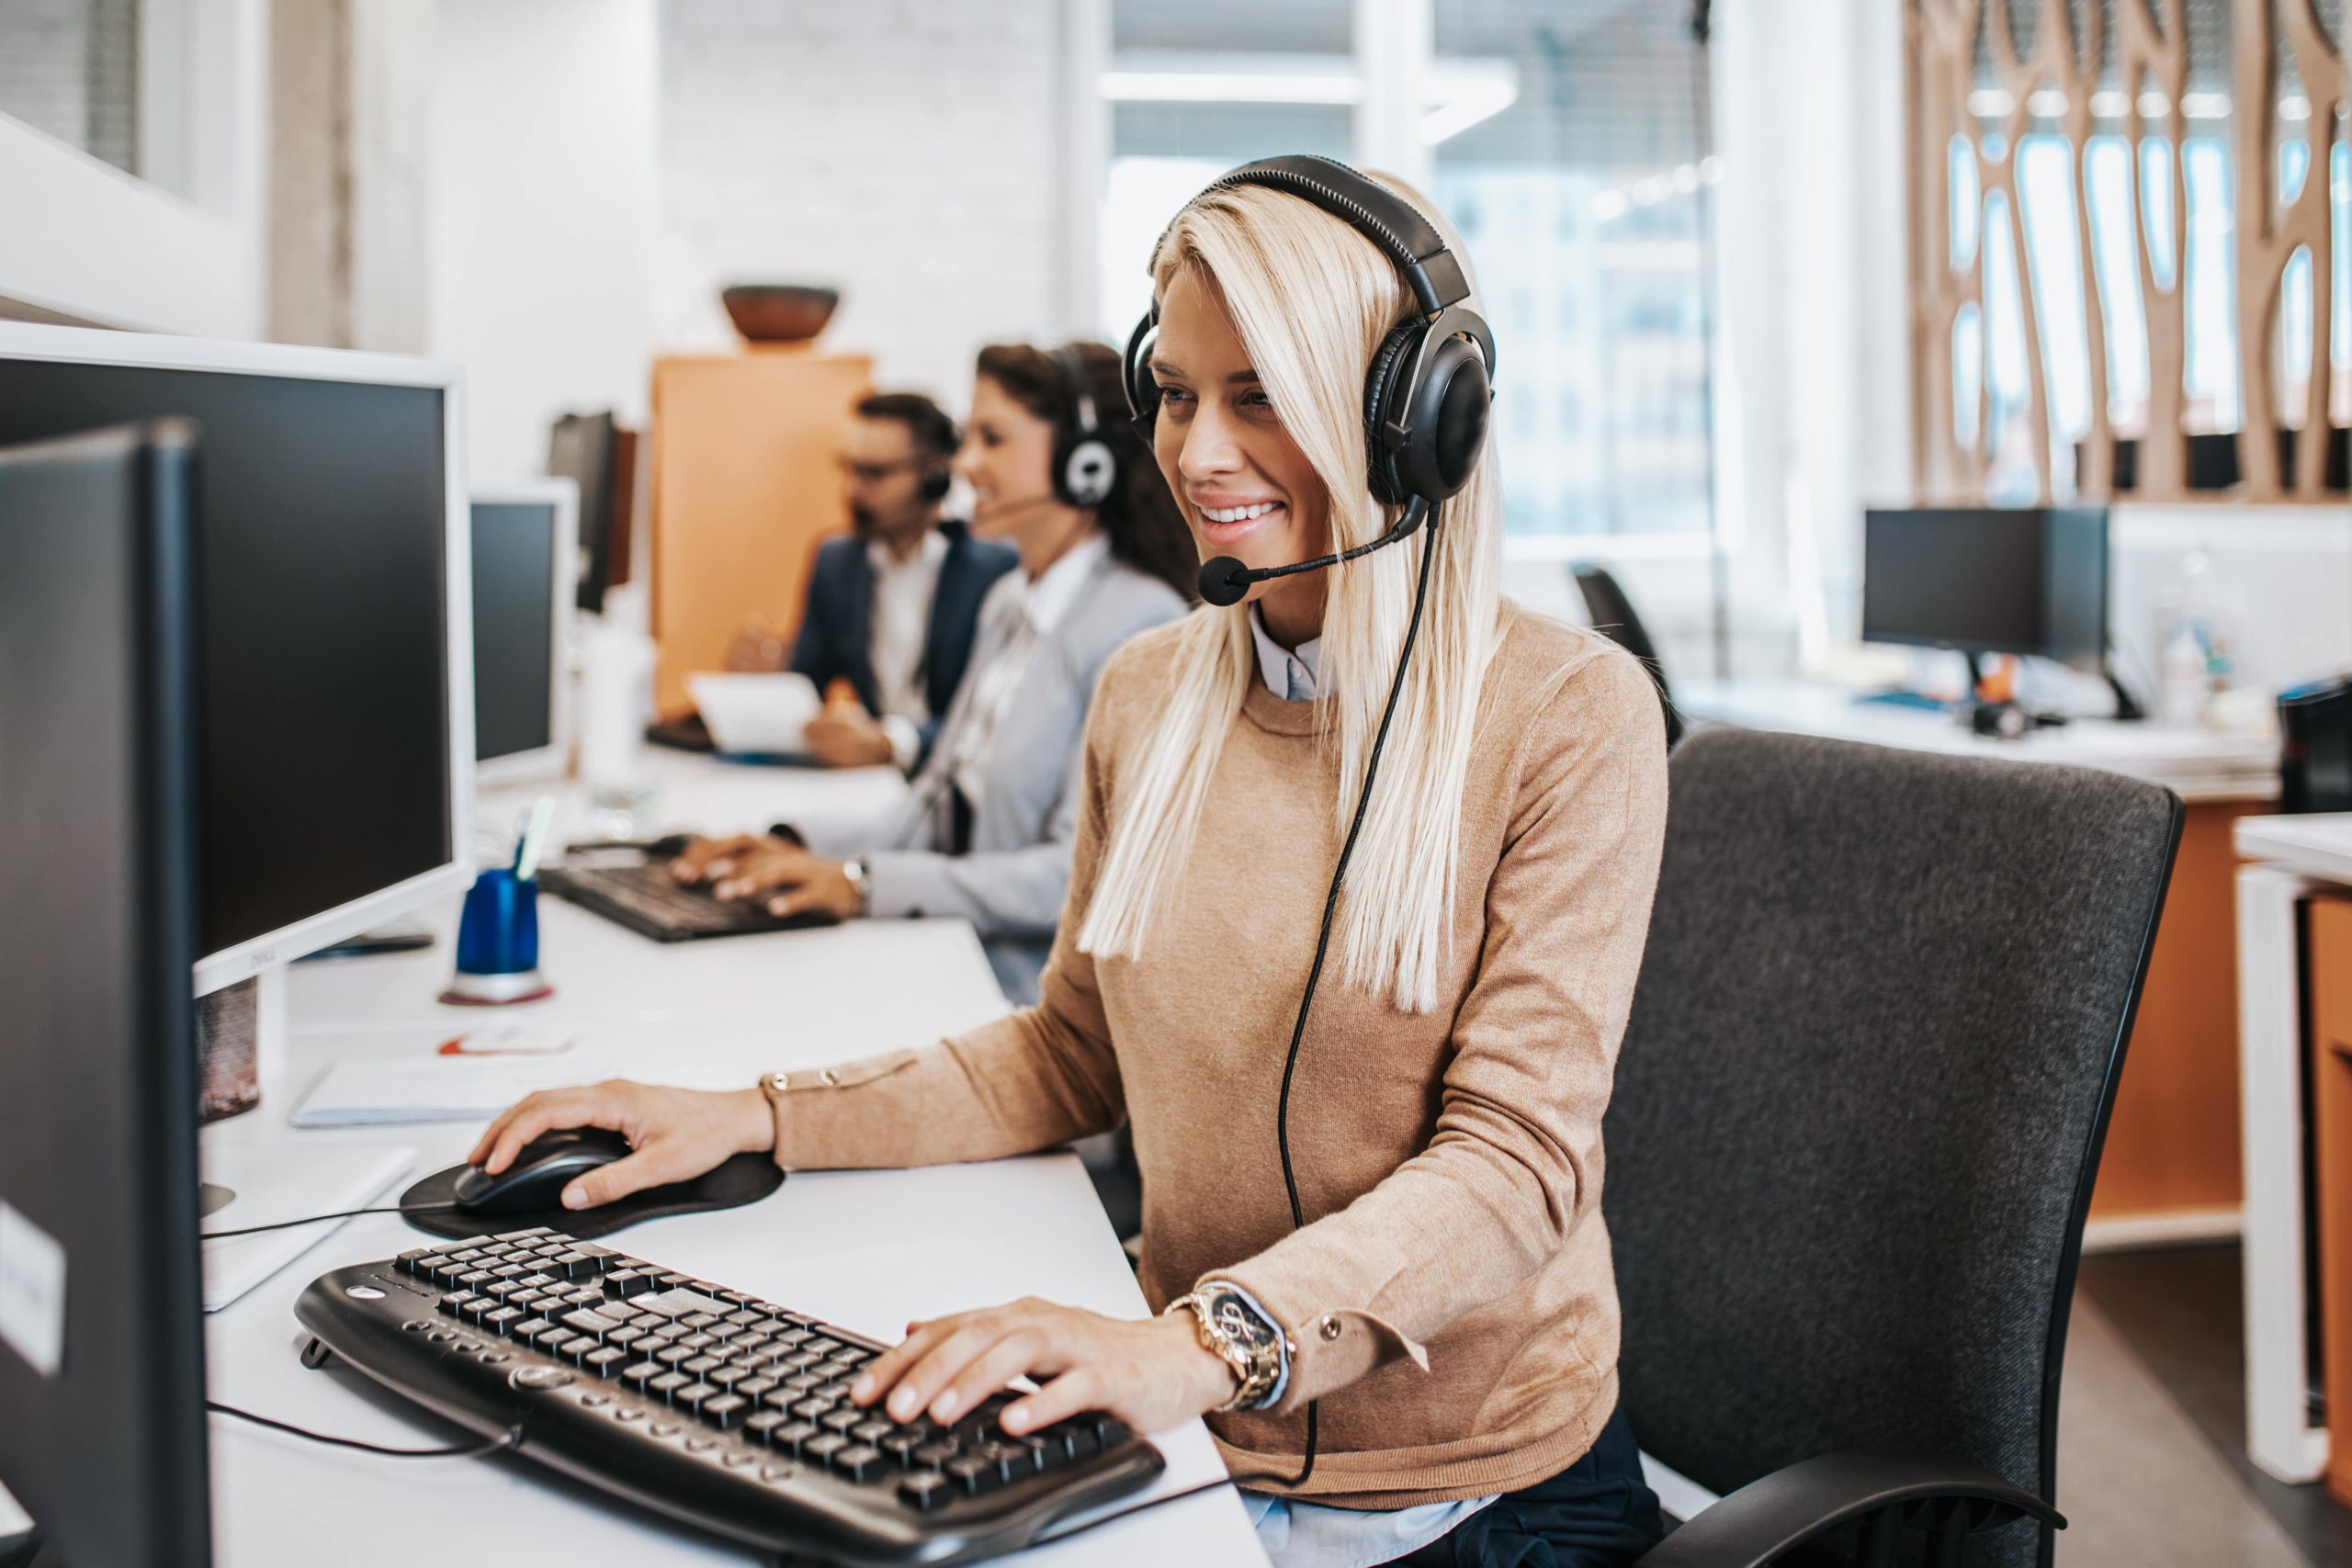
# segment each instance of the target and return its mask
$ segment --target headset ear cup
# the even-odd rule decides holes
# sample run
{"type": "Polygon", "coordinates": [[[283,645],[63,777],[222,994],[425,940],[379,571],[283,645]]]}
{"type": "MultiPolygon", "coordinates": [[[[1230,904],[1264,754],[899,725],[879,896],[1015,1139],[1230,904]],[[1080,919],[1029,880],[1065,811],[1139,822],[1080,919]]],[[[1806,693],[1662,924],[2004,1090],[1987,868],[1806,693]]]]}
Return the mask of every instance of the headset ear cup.
{"type": "Polygon", "coordinates": [[[1468,483],[1487,438],[1491,405],[1491,388],[1486,361],[1476,345],[1462,337],[1450,336],[1432,346],[1419,383],[1400,394],[1410,398],[1411,406],[1404,411],[1413,434],[1403,449],[1392,455],[1391,463],[1404,495],[1419,495],[1435,503],[1453,496],[1468,483]]]}
{"type": "Polygon", "coordinates": [[[1108,444],[1097,435],[1058,442],[1055,462],[1055,490],[1065,504],[1082,510],[1098,507],[1112,495],[1118,475],[1117,457],[1108,444]]]}
{"type": "Polygon", "coordinates": [[[1123,362],[1123,382],[1130,417],[1147,445],[1150,442],[1159,400],[1159,389],[1148,367],[1149,350],[1156,340],[1157,315],[1156,307],[1142,317],[1130,336],[1123,362]]]}
{"type": "Polygon", "coordinates": [[[1410,492],[1404,488],[1396,454],[1386,445],[1385,428],[1396,411],[1397,381],[1411,365],[1426,324],[1420,318],[1409,318],[1393,329],[1375,352],[1367,374],[1364,400],[1364,421],[1369,465],[1368,481],[1374,498],[1385,505],[1401,505],[1410,492]]]}

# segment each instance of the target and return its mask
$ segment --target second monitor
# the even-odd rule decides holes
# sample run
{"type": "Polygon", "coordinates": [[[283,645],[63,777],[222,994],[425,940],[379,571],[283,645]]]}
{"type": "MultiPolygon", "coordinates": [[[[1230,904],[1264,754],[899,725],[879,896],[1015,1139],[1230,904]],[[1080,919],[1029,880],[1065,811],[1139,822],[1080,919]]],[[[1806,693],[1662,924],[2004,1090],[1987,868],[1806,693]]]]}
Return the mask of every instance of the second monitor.
{"type": "Polygon", "coordinates": [[[560,773],[567,765],[571,740],[570,667],[577,558],[577,491],[570,479],[553,479],[504,487],[475,489],[470,502],[477,778],[488,784],[560,773]]]}

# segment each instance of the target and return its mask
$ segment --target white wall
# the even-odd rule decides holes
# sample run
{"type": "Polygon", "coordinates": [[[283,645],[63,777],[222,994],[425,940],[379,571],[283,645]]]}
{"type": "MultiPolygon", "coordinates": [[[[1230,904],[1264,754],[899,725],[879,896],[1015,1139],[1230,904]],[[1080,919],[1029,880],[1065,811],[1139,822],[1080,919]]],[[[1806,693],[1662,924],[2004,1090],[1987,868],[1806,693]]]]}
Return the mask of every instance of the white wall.
{"type": "Polygon", "coordinates": [[[653,334],[658,23],[655,0],[441,0],[435,70],[429,353],[467,367],[470,467],[476,480],[492,483],[543,472],[548,423],[564,411],[613,407],[633,421],[644,418],[653,334]]]}
{"type": "Polygon", "coordinates": [[[656,322],[663,348],[729,348],[736,341],[718,299],[723,284],[741,281],[802,282],[841,287],[844,300],[823,341],[828,347],[874,353],[880,384],[928,390],[959,410],[968,399],[973,354],[986,342],[1063,334],[1091,302],[1067,281],[1061,124],[1062,0],[864,0],[849,5],[784,5],[773,0],[667,0],[662,9],[662,186],[656,322]]]}

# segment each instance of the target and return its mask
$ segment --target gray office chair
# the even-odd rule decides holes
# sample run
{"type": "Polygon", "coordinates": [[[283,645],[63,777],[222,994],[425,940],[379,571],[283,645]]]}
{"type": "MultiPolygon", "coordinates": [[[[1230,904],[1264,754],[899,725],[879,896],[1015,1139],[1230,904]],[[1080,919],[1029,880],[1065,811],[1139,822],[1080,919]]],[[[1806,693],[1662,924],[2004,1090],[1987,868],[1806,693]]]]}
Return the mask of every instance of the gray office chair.
{"type": "Polygon", "coordinates": [[[2168,790],[2118,775],[2052,765],[1940,756],[1767,733],[1714,728],[1675,751],[1663,876],[1606,1130],[1608,1213],[1623,1309],[1623,1402],[1648,1454],[1722,1497],[1645,1556],[1643,1568],[1752,1568],[1804,1550],[1846,1548],[1855,1562],[2048,1568],[2061,1517],[2052,1506],[2060,1371],[2085,1213],[2179,831],[2183,807],[2168,790]]]}
{"type": "Polygon", "coordinates": [[[1612,639],[1645,664],[1657,687],[1665,718],[1667,745],[1671,751],[1684,736],[1684,724],[1674,704],[1660,658],[1630,600],[1609,570],[1592,563],[1572,563],[1569,573],[1584,600],[1591,629],[1612,639]]]}

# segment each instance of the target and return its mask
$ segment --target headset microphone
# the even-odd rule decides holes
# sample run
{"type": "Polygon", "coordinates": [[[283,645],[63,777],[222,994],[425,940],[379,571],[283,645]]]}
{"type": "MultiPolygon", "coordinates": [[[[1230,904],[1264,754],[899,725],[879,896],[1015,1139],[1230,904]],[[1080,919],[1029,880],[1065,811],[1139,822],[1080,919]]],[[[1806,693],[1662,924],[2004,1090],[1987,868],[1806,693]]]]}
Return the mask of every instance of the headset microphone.
{"type": "Polygon", "coordinates": [[[1346,550],[1281,567],[1250,569],[1233,556],[1215,557],[1201,567],[1196,583],[1201,599],[1213,606],[1226,607],[1241,602],[1251,585],[1264,581],[1328,568],[1370,553],[1411,536],[1428,517],[1430,508],[1425,497],[1411,496],[1396,524],[1379,538],[1346,550]]]}

